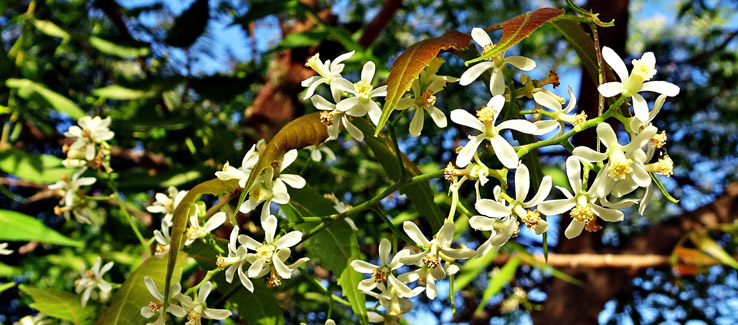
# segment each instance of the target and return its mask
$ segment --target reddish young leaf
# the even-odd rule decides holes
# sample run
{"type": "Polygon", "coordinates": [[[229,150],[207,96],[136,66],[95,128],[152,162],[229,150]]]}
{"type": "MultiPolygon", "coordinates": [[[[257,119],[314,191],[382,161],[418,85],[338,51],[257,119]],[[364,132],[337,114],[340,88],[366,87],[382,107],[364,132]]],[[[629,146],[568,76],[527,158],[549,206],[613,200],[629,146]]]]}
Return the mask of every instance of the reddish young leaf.
{"type": "Polygon", "coordinates": [[[411,46],[401,55],[397,59],[392,66],[387,83],[387,96],[383,111],[375,132],[375,136],[377,136],[404,93],[409,90],[414,80],[418,78],[424,67],[428,65],[432,59],[436,57],[441,50],[458,49],[462,49],[467,47],[471,44],[471,39],[469,35],[454,30],[450,30],[441,36],[421,41],[411,46]]]}
{"type": "Polygon", "coordinates": [[[485,53],[481,56],[475,59],[464,62],[467,65],[489,58],[513,46],[528,36],[545,23],[563,14],[565,10],[559,9],[547,8],[543,8],[520,15],[497,25],[494,27],[501,27],[503,31],[502,37],[495,47],[485,53]]]}

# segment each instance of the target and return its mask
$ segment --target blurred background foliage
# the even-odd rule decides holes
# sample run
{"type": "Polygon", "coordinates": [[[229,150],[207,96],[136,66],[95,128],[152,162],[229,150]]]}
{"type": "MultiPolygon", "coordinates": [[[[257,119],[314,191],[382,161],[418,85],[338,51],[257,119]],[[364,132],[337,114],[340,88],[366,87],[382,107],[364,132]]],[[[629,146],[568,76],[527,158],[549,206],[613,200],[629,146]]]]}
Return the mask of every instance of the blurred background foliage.
{"type": "MultiPolygon", "coordinates": [[[[142,208],[153,203],[153,194],[173,185],[182,190],[209,178],[227,161],[238,164],[247,150],[260,138],[269,138],[287,121],[316,109],[303,96],[299,81],[311,75],[303,62],[316,52],[325,60],[352,49],[359,52],[347,65],[348,78],[356,78],[365,59],[375,60],[382,80],[387,76],[391,63],[409,45],[452,29],[468,32],[474,27],[491,25],[540,7],[565,8],[565,1],[482,1],[476,0],[350,1],[120,0],[80,0],[0,1],[0,81],[0,110],[3,128],[0,144],[0,168],[3,172],[0,207],[33,216],[64,235],[84,242],[86,249],[11,241],[15,254],[0,259],[0,279],[71,291],[83,261],[88,266],[98,254],[117,263],[110,275],[113,282],[122,283],[126,274],[141,262],[136,239],[116,208],[103,201],[94,209],[93,226],[68,222],[52,213],[58,199],[45,185],[55,182],[37,155],[62,157],[63,133],[82,114],[113,117],[112,165],[122,193],[147,239],[160,223],[142,208]],[[373,37],[367,27],[384,8],[395,6],[373,37]]],[[[670,204],[657,194],[643,218],[629,210],[625,222],[607,225],[583,251],[615,252],[645,231],[717,200],[736,179],[738,139],[737,1],[618,1],[626,10],[627,35],[624,58],[634,58],[649,50],[657,55],[658,80],[666,80],[681,86],[680,96],[668,102],[654,123],[669,134],[668,151],[676,165],[674,176],[664,182],[680,204],[670,204]]],[[[642,271],[602,305],[581,307],[604,323],[648,323],[700,321],[707,323],[732,323],[738,321],[735,311],[738,276],[733,268],[716,266],[678,277],[669,267],[642,271]]],[[[474,312],[496,264],[487,262],[456,298],[457,316],[451,316],[447,290],[439,287],[440,299],[432,302],[416,297],[416,309],[407,319],[412,322],[447,322],[532,321],[556,303],[551,276],[535,267],[519,266],[515,277],[478,314],[474,312]],[[524,289],[528,296],[516,311],[503,313],[503,303],[515,296],[515,287],[524,289]]],[[[392,182],[366,145],[344,139],[329,145],[339,158],[335,162],[313,163],[305,149],[292,171],[302,174],[319,193],[333,193],[348,205],[361,203],[392,182]]],[[[536,59],[539,67],[530,73],[534,79],[543,79],[551,69],[559,73],[563,85],[554,91],[566,98],[566,85],[581,89],[579,61],[569,44],[548,24],[509,51],[536,59]]],[[[425,127],[422,136],[414,139],[407,134],[408,114],[399,123],[400,148],[424,171],[438,170],[454,157],[453,149],[464,141],[464,130],[425,127]]],[[[289,323],[324,321],[327,303],[314,298],[316,289],[298,280],[286,283],[280,290],[292,292],[293,298],[281,298],[289,323]]],[[[479,107],[488,100],[484,84],[467,87],[451,85],[437,98],[442,110],[479,107]]],[[[378,238],[391,236],[390,230],[373,211],[355,217],[363,254],[375,257],[378,238]]],[[[29,298],[14,288],[0,292],[0,322],[11,323],[32,312],[29,298]]],[[[419,216],[405,196],[396,195],[381,204],[396,224],[419,216]]],[[[561,147],[539,153],[548,173],[558,176],[567,153],[561,147]]],[[[735,252],[734,226],[706,232],[729,252],[735,252]]],[[[541,252],[541,238],[525,233],[505,252],[520,248],[541,252]]],[[[445,53],[446,63],[438,74],[459,76],[464,69],[462,60],[445,53]]],[[[552,253],[556,253],[560,242],[555,219],[548,238],[552,253]]],[[[444,194],[445,184],[434,182],[442,212],[450,202],[444,194]]],[[[315,270],[331,290],[339,290],[328,271],[315,270]]],[[[473,247],[484,238],[469,231],[463,240],[473,247]]],[[[256,227],[248,216],[239,216],[246,229],[256,227]]],[[[559,303],[569,313],[586,313],[573,306],[559,303]]],[[[107,195],[106,189],[94,187],[90,192],[107,195]]],[[[467,206],[474,193],[466,192],[467,206]]]]}

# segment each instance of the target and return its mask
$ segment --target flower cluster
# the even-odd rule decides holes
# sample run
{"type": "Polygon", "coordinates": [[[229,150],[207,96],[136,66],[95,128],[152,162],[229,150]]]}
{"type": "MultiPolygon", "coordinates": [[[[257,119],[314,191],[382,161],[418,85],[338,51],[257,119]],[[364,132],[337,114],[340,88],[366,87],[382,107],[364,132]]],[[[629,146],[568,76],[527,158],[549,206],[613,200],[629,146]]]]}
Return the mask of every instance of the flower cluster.
{"type": "MultiPolygon", "coordinates": [[[[211,282],[206,281],[198,284],[199,289],[195,295],[193,289],[194,298],[181,292],[181,285],[178,283],[173,283],[170,288],[170,294],[167,307],[166,308],[167,312],[177,317],[186,317],[187,320],[186,325],[200,325],[203,319],[222,320],[231,316],[232,312],[225,309],[208,308],[206,301],[212,290],[213,286],[211,282]]],[[[146,276],[144,279],[145,284],[154,299],[149,302],[147,306],[142,307],[140,312],[143,317],[148,318],[158,315],[160,316],[151,324],[162,325],[166,323],[166,315],[163,315],[165,296],[160,292],[152,278],[146,276]]]]}
{"type": "Polygon", "coordinates": [[[84,264],[81,274],[83,276],[75,282],[75,293],[82,293],[81,300],[82,307],[85,307],[89,299],[93,298],[94,299],[99,297],[99,300],[104,302],[108,299],[112,290],[112,286],[110,283],[103,279],[104,274],[108,272],[112,267],[114,263],[113,262],[109,262],[102,266],[102,258],[98,256],[95,261],[91,269],[87,270],[84,264]],[[99,289],[99,295],[97,292],[95,289],[99,289]]]}

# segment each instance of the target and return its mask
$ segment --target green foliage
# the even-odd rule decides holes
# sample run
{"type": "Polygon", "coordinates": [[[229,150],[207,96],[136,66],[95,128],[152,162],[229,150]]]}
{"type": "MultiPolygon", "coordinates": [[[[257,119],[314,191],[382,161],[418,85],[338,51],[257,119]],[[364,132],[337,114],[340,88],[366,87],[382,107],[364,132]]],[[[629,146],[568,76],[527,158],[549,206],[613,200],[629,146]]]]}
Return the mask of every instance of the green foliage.
{"type": "Polygon", "coordinates": [[[85,112],[78,107],[74,102],[60,94],[57,93],[40,84],[27,79],[22,79],[10,78],[5,81],[5,85],[9,88],[13,88],[18,89],[18,95],[24,99],[38,102],[41,106],[49,106],[62,113],[66,114],[71,118],[78,119],[85,115],[85,112]]]}
{"type": "Polygon", "coordinates": [[[47,315],[56,318],[69,321],[76,325],[89,324],[93,324],[96,310],[93,306],[89,306],[82,308],[79,296],[65,291],[54,289],[42,289],[29,287],[24,285],[19,285],[20,290],[31,297],[34,301],[30,306],[47,315]]]}
{"type": "Polygon", "coordinates": [[[60,234],[52,229],[47,227],[38,219],[23,214],[18,212],[6,210],[0,210],[0,223],[4,226],[0,230],[0,241],[4,240],[15,241],[36,241],[44,243],[68,246],[82,247],[83,243],[79,241],[71,239],[60,234]]]}
{"type": "Polygon", "coordinates": [[[13,148],[0,151],[0,169],[4,172],[15,176],[23,180],[36,183],[50,184],[56,182],[64,175],[70,177],[74,170],[62,166],[61,159],[54,156],[42,154],[34,154],[13,148]]]}
{"type": "Polygon", "coordinates": [[[500,292],[501,289],[514,278],[515,274],[520,263],[520,257],[513,257],[497,272],[490,278],[487,288],[484,291],[480,303],[477,308],[476,312],[483,310],[487,302],[495,295],[500,292]]]}

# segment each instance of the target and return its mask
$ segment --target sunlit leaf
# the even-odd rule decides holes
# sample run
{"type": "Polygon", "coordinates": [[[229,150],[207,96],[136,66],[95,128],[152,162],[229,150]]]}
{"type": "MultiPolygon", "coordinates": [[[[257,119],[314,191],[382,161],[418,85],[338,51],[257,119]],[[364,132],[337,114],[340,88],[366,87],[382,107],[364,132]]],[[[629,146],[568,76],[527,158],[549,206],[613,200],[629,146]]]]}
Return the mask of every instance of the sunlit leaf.
{"type": "Polygon", "coordinates": [[[649,173],[650,177],[651,177],[652,181],[664,196],[666,199],[673,203],[678,203],[679,201],[680,200],[676,199],[670,195],[663,185],[660,180],[655,174],[651,173],[649,173]]]}
{"type": "Polygon", "coordinates": [[[502,288],[514,278],[518,266],[520,262],[520,257],[514,257],[507,262],[497,273],[490,278],[487,288],[484,291],[480,303],[475,312],[479,312],[483,309],[490,298],[499,293],[502,288]]]}
{"type": "MultiPolygon", "coordinates": [[[[579,21],[574,20],[572,16],[563,15],[554,19],[549,22],[552,26],[564,36],[575,51],[580,59],[582,66],[588,73],[592,81],[598,83],[600,70],[598,67],[597,55],[595,45],[591,35],[584,31],[579,21]]],[[[605,75],[605,80],[615,80],[615,76],[608,64],[603,65],[603,72],[605,75]]]]}
{"type": "Polygon", "coordinates": [[[405,92],[409,90],[414,80],[418,78],[424,67],[430,63],[432,59],[436,57],[441,50],[458,49],[463,49],[470,45],[471,39],[469,35],[454,30],[450,30],[441,36],[421,41],[411,46],[396,59],[391,68],[390,74],[387,80],[387,94],[385,103],[381,117],[374,133],[377,136],[388,119],[390,115],[405,92]]]}
{"type": "Polygon", "coordinates": [[[90,46],[91,45],[98,50],[104,53],[122,58],[131,58],[140,57],[148,55],[150,51],[148,47],[138,46],[132,46],[128,45],[120,44],[107,40],[101,38],[96,36],[89,37],[90,46]]]}
{"type": "Polygon", "coordinates": [[[69,321],[75,324],[92,324],[95,313],[95,308],[88,306],[83,309],[81,303],[80,296],[74,294],[70,292],[54,289],[41,289],[33,288],[20,284],[19,289],[32,298],[34,302],[30,306],[40,312],[52,317],[69,321]]]}
{"type": "Polygon", "coordinates": [[[197,0],[175,20],[174,25],[168,31],[164,42],[169,45],[181,48],[189,48],[203,33],[207,25],[210,15],[209,0],[197,0]]]}
{"type": "Polygon", "coordinates": [[[721,262],[722,263],[738,270],[738,261],[734,258],[712,239],[705,235],[695,233],[691,233],[689,237],[695,244],[698,248],[721,262]]]}
{"type": "MultiPolygon", "coordinates": [[[[147,288],[144,281],[144,277],[150,277],[155,283],[160,292],[164,292],[164,286],[167,268],[167,258],[162,258],[150,257],[145,261],[131,274],[126,277],[126,281],[115,292],[111,299],[110,305],[97,323],[106,324],[144,324],[148,321],[140,314],[141,307],[147,306],[153,297],[147,288]]],[[[185,255],[179,255],[172,277],[172,281],[179,282],[186,257],[185,255]]]]}
{"type": "Polygon", "coordinates": [[[7,210],[0,210],[0,237],[0,241],[36,241],[44,243],[68,246],[82,247],[83,243],[69,238],[60,234],[54,230],[44,225],[42,221],[27,215],[18,212],[7,210]]]}
{"type": "Polygon", "coordinates": [[[152,91],[146,91],[138,89],[134,89],[123,87],[119,85],[112,85],[107,87],[95,89],[92,93],[93,95],[110,99],[132,100],[151,97],[155,95],[156,93],[152,91]]]}
{"type": "Polygon", "coordinates": [[[14,276],[22,274],[22,270],[18,268],[0,262],[0,277],[5,277],[9,278],[14,276]]]}
{"type": "Polygon", "coordinates": [[[8,174],[14,175],[20,179],[31,182],[45,184],[50,184],[60,180],[63,175],[71,176],[74,170],[62,166],[60,158],[49,155],[28,153],[18,149],[11,148],[0,152],[0,170],[8,174]]]}
{"type": "Polygon", "coordinates": [[[17,284],[14,282],[7,282],[9,283],[0,284],[0,293],[14,287],[17,284]]]}
{"type": "Polygon", "coordinates": [[[497,29],[502,28],[503,35],[496,45],[491,49],[479,57],[465,62],[466,65],[490,58],[508,49],[524,39],[545,23],[558,16],[564,13],[564,9],[542,8],[537,10],[523,14],[489,28],[490,29],[497,29]]]}
{"type": "Polygon", "coordinates": [[[42,20],[34,20],[33,23],[36,28],[41,32],[49,36],[62,38],[64,41],[70,38],[69,34],[57,25],[50,21],[42,20]]]}
{"type": "Polygon", "coordinates": [[[464,288],[480,275],[479,274],[485,270],[488,265],[491,264],[497,255],[495,251],[491,251],[480,257],[475,257],[471,258],[461,265],[461,273],[456,276],[453,290],[456,292],[464,288]]]}
{"type": "Polygon", "coordinates": [[[201,195],[208,194],[217,195],[229,193],[233,192],[238,186],[238,182],[234,180],[227,181],[223,181],[219,179],[213,179],[199,184],[188,191],[177,206],[173,214],[170,241],[170,249],[168,257],[165,285],[165,306],[168,301],[169,293],[169,289],[172,279],[175,274],[175,266],[178,262],[178,257],[184,242],[184,234],[188,221],[189,211],[197,198],[201,195]]]}
{"type": "Polygon", "coordinates": [[[6,80],[5,85],[9,88],[17,88],[19,96],[27,100],[38,100],[42,106],[50,106],[58,111],[68,115],[75,120],[85,116],[85,112],[80,109],[76,104],[69,99],[47,88],[43,85],[27,79],[19,79],[11,78],[6,80]]]}

